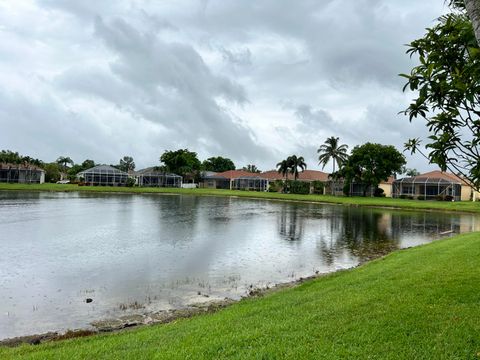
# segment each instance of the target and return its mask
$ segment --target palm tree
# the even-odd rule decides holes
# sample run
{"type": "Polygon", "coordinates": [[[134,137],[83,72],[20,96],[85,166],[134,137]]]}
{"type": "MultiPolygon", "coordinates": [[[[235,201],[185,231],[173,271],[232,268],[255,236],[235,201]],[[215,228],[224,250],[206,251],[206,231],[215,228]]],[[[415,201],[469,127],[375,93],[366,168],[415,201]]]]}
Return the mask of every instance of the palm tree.
{"type": "Polygon", "coordinates": [[[345,144],[339,145],[339,137],[331,137],[327,138],[323,145],[322,144],[316,152],[320,154],[318,158],[319,164],[323,164],[322,169],[325,167],[330,160],[333,160],[333,169],[332,173],[335,173],[335,162],[338,166],[340,168],[347,159],[348,156],[347,151],[349,146],[345,144]]]}
{"type": "Polygon", "coordinates": [[[259,173],[262,171],[260,170],[255,166],[257,165],[252,164],[248,164],[248,165],[243,167],[242,170],[253,173],[259,173]]]}
{"type": "Polygon", "coordinates": [[[298,168],[300,168],[302,172],[305,170],[307,166],[302,156],[298,157],[296,155],[292,155],[286,160],[289,160],[290,174],[291,172],[294,176],[294,180],[296,181],[298,177],[299,173],[298,168]]]}
{"type": "Polygon", "coordinates": [[[69,157],[65,157],[61,156],[56,160],[56,163],[60,165],[63,169],[64,172],[68,171],[67,170],[67,164],[73,165],[74,164],[73,160],[69,157]]]}
{"type": "Polygon", "coordinates": [[[288,174],[290,170],[290,164],[287,158],[286,160],[285,160],[283,160],[276,165],[278,173],[281,173],[283,177],[284,175],[286,182],[288,179],[288,174]]]}

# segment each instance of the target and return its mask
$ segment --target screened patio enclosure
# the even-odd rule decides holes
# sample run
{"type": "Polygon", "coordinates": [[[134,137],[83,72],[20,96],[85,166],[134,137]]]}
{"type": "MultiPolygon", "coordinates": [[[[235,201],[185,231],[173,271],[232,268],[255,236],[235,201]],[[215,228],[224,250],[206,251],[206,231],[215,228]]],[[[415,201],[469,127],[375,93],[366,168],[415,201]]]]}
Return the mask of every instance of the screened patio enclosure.
{"type": "Polygon", "coordinates": [[[147,187],[173,187],[180,188],[182,185],[182,177],[178,175],[164,172],[153,167],[141,170],[136,173],[137,183],[138,186],[147,187]]]}
{"type": "Polygon", "coordinates": [[[417,176],[418,177],[405,178],[393,181],[392,196],[396,198],[403,197],[410,197],[416,199],[435,200],[441,198],[450,197],[456,201],[461,201],[462,184],[453,180],[449,180],[444,178],[425,177],[417,176]]]}
{"type": "Polygon", "coordinates": [[[92,186],[125,186],[129,177],[127,173],[108,165],[99,165],[81,172],[77,174],[77,177],[83,181],[85,185],[92,186]]]}
{"type": "Polygon", "coordinates": [[[232,190],[241,190],[262,191],[267,191],[268,189],[269,181],[266,179],[258,177],[242,177],[233,179],[232,184],[232,190]]]}
{"type": "Polygon", "coordinates": [[[41,169],[34,166],[24,165],[10,164],[0,164],[0,182],[11,183],[36,183],[40,184],[45,182],[45,170],[41,169]]]}

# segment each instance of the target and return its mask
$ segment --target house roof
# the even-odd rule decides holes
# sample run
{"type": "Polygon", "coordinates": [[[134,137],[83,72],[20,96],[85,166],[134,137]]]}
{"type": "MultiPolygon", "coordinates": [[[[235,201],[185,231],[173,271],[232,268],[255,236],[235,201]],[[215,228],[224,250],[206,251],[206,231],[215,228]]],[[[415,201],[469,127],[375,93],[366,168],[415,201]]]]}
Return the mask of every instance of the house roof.
{"type": "Polygon", "coordinates": [[[97,165],[97,166],[90,168],[79,173],[77,175],[92,173],[108,173],[113,174],[111,173],[117,174],[121,174],[128,175],[128,174],[118,169],[108,165],[97,165]]]}
{"type": "Polygon", "coordinates": [[[0,169],[5,169],[24,170],[31,170],[45,172],[45,170],[37,166],[29,164],[20,164],[4,163],[0,163],[0,169]]]}
{"type": "Polygon", "coordinates": [[[413,177],[409,177],[395,180],[395,182],[412,183],[422,183],[420,182],[427,183],[454,183],[464,185],[468,185],[465,181],[458,176],[454,174],[446,172],[443,172],[439,170],[435,170],[429,172],[418,175],[413,177]]]}
{"type": "Polygon", "coordinates": [[[182,178],[179,175],[171,173],[167,173],[161,170],[157,167],[150,167],[148,168],[142,169],[135,172],[134,174],[137,176],[144,175],[156,175],[154,176],[162,175],[170,177],[175,177],[182,178]]]}
{"type": "MultiPolygon", "coordinates": [[[[305,170],[299,173],[298,180],[305,181],[320,181],[325,182],[329,180],[329,174],[321,171],[315,170],[305,170]]],[[[284,176],[276,170],[269,170],[258,175],[261,177],[270,180],[280,180],[284,179],[284,176]]],[[[293,175],[289,174],[289,179],[293,179],[293,175]]]]}
{"type": "Polygon", "coordinates": [[[255,173],[254,173],[242,170],[228,170],[230,171],[221,172],[210,176],[206,176],[206,178],[217,179],[231,179],[242,178],[257,177],[261,174],[255,173]]]}

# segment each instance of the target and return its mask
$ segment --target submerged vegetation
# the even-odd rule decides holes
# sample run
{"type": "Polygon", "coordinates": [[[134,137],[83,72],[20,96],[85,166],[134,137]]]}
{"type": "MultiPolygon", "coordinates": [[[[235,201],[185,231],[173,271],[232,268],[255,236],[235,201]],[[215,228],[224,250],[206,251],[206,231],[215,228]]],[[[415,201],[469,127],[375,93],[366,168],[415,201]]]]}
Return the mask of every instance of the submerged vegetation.
{"type": "Polygon", "coordinates": [[[296,287],[255,298],[246,299],[219,312],[181,320],[165,325],[149,326],[130,331],[42,344],[37,346],[26,345],[16,348],[0,348],[0,358],[48,359],[113,358],[131,359],[140,358],[185,359],[259,358],[332,359],[342,358],[403,359],[477,358],[480,351],[480,314],[478,310],[480,303],[479,291],[480,277],[480,234],[472,233],[414,248],[396,252],[355,269],[334,273],[305,283],[296,287]]]}

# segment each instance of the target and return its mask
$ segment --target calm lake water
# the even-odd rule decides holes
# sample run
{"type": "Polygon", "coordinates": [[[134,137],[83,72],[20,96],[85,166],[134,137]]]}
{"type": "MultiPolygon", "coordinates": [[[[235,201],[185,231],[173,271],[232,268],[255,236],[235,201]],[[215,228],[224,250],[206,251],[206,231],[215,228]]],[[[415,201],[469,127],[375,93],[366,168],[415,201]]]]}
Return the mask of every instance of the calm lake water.
{"type": "Polygon", "coordinates": [[[418,245],[453,234],[480,229],[480,218],[475,215],[389,211],[391,210],[231,198],[172,195],[109,195],[96,194],[0,192],[0,339],[29,334],[86,327],[92,321],[134,311],[151,311],[181,307],[193,302],[226,297],[237,299],[246,294],[249,286],[260,287],[290,281],[317,273],[323,273],[351,267],[374,256],[400,248],[418,245]],[[92,303],[85,303],[86,298],[94,299],[92,303]]]}

